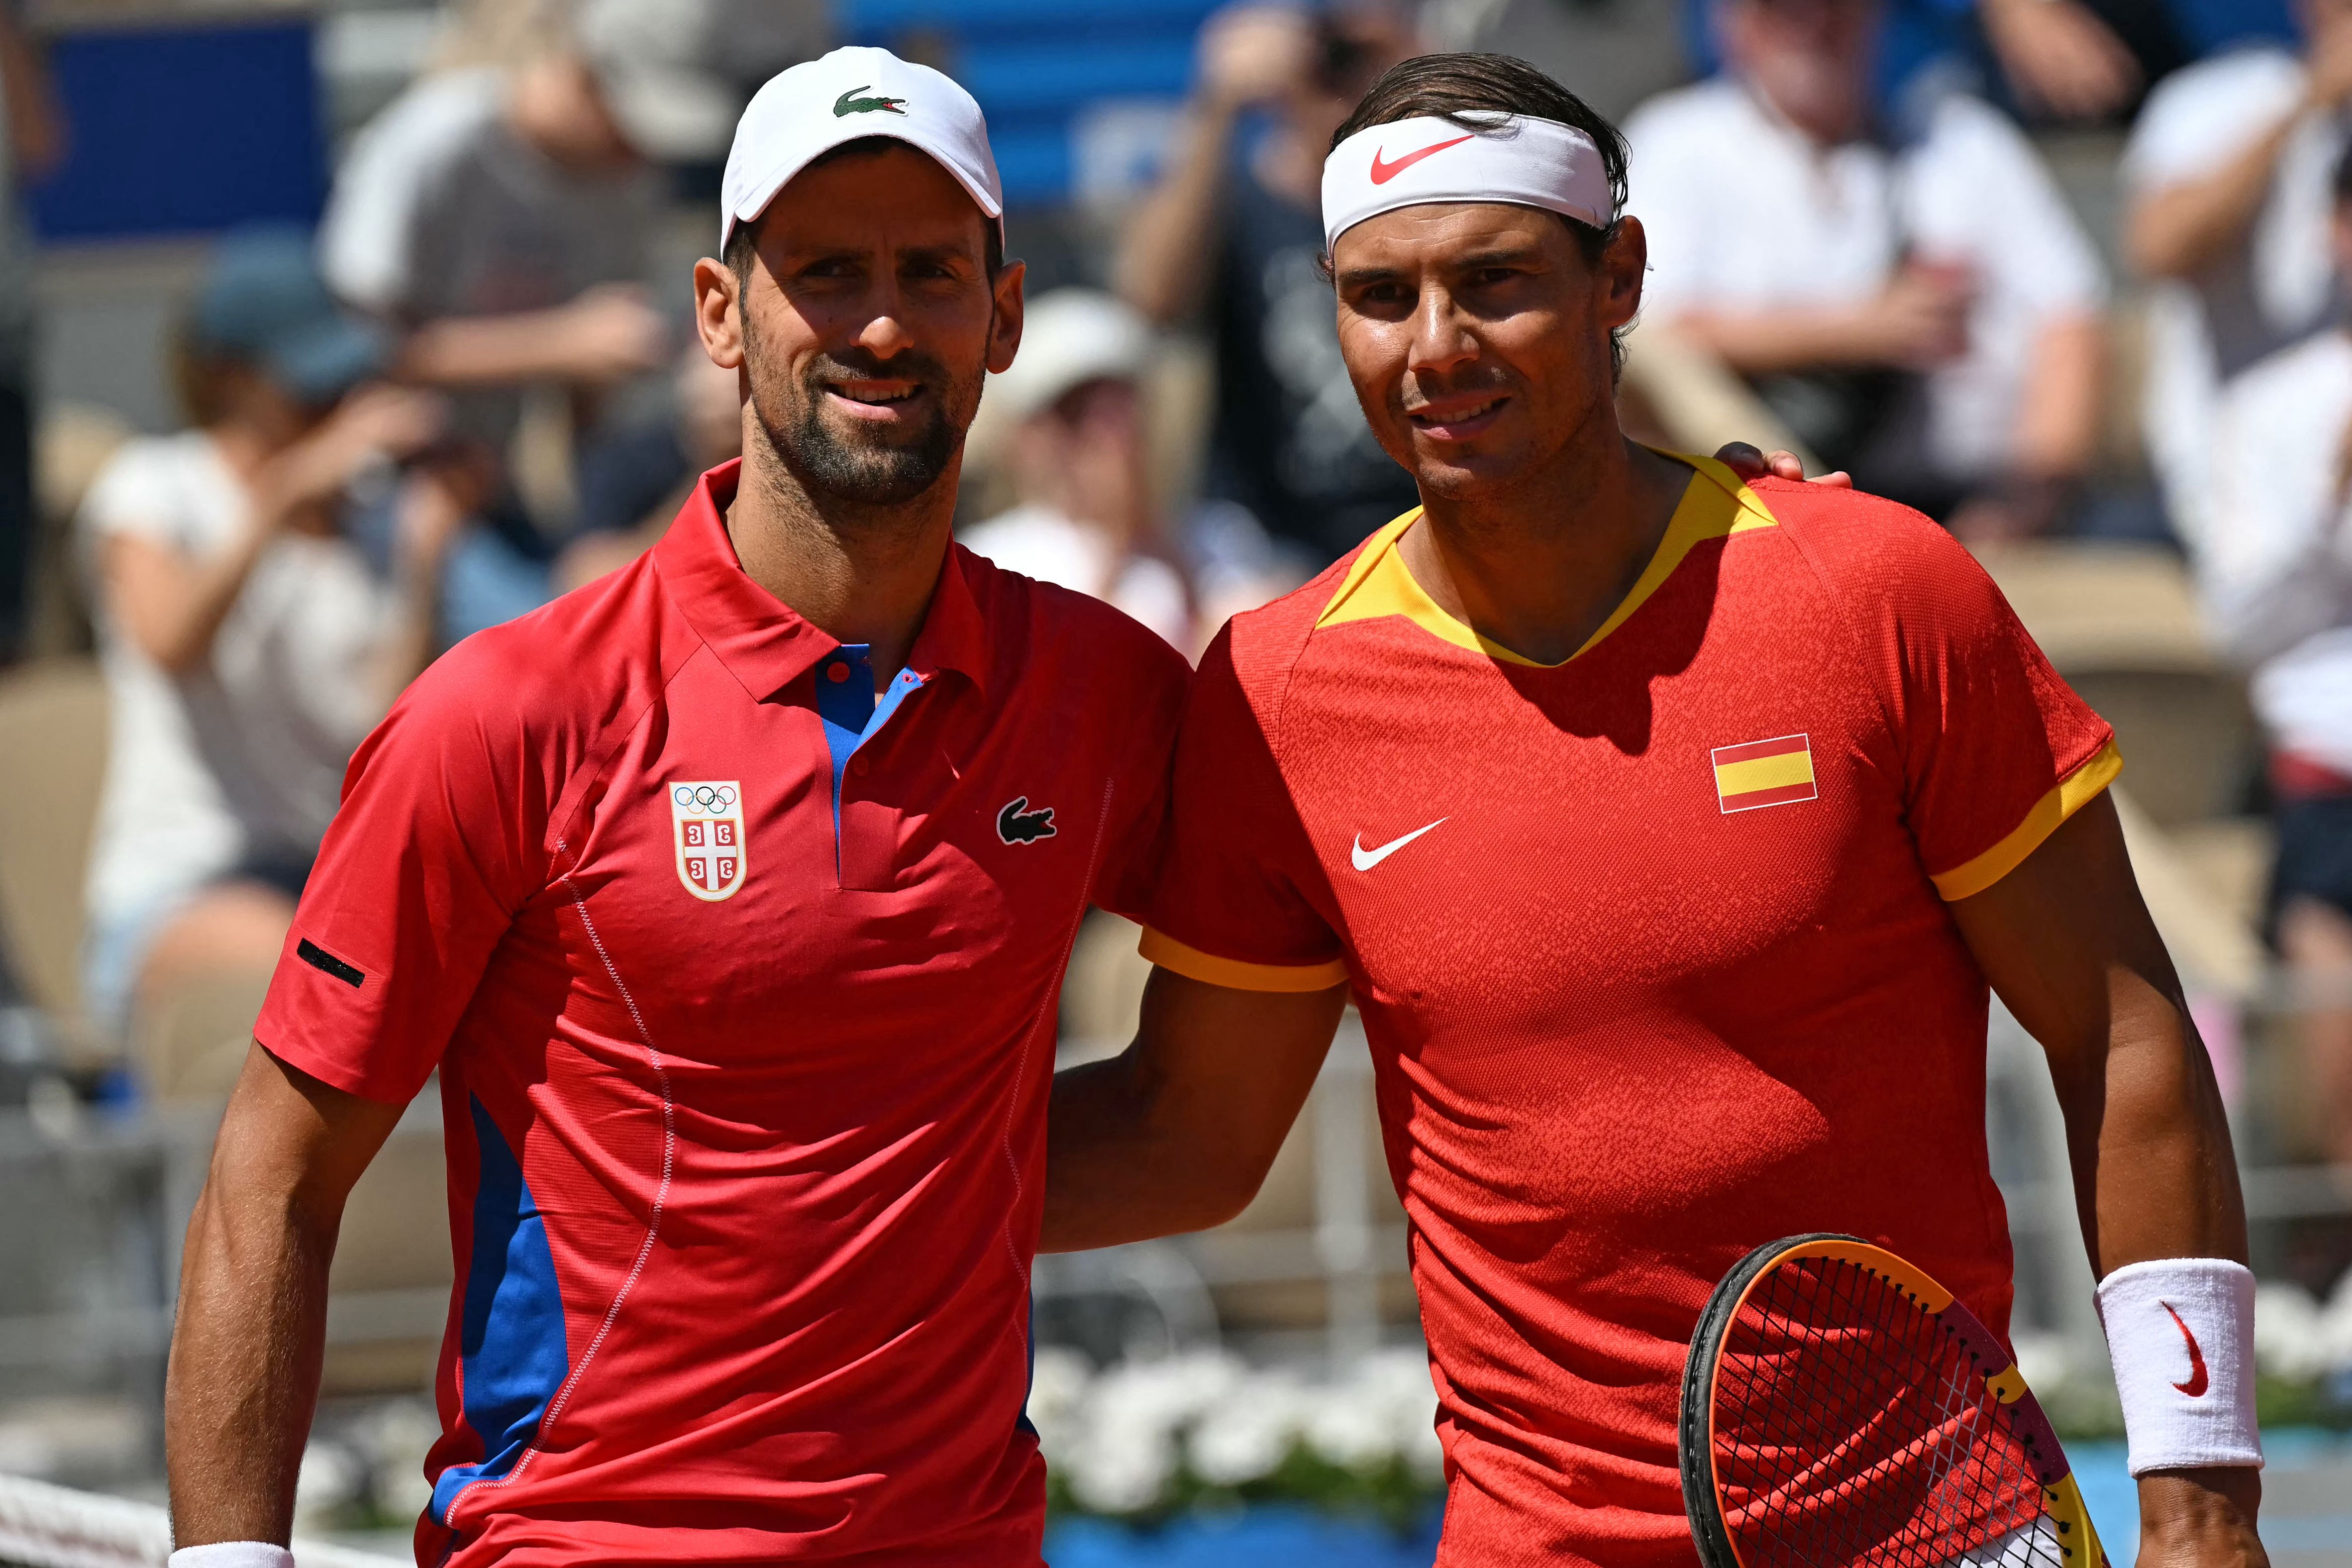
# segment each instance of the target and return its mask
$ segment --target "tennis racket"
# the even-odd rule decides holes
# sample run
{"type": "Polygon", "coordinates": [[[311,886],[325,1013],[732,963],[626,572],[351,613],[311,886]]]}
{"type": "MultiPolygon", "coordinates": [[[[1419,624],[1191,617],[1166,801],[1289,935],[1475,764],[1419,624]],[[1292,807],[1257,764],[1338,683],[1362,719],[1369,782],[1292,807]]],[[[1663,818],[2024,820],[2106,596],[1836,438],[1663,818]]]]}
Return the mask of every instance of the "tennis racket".
{"type": "Polygon", "coordinates": [[[1685,1509],[1705,1568],[2107,1568],[2104,1553],[2057,1437],[2001,1342],[1942,1285],[1896,1255],[1850,1236],[1823,1233],[1776,1240],[1746,1255],[1715,1289],[1690,1344],[1681,1392],[1678,1448],[1685,1509]]]}

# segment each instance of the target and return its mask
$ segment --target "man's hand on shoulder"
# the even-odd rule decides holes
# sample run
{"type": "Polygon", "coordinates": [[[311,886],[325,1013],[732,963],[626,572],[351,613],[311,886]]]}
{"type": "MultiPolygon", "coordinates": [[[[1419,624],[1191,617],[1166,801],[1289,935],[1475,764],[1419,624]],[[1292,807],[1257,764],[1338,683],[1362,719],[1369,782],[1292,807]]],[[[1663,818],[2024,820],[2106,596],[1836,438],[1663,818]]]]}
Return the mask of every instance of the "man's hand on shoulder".
{"type": "Polygon", "coordinates": [[[2269,1561],[2256,1532],[2255,1522],[2261,1493],[2261,1471],[2249,1468],[2214,1468],[2199,1469],[2154,1471],[2141,1477],[2138,1483],[2141,1520],[2137,1561],[2142,1568],[2266,1568],[2269,1561]]]}
{"type": "MultiPolygon", "coordinates": [[[[1808,482],[1801,460],[1791,452],[1778,448],[1768,454],[1749,443],[1735,442],[1723,445],[1714,455],[1744,482],[1769,476],[1794,482],[1808,482]]],[[[1815,476],[1809,482],[1829,487],[1852,489],[1853,481],[1849,474],[1841,470],[1815,476]]]]}

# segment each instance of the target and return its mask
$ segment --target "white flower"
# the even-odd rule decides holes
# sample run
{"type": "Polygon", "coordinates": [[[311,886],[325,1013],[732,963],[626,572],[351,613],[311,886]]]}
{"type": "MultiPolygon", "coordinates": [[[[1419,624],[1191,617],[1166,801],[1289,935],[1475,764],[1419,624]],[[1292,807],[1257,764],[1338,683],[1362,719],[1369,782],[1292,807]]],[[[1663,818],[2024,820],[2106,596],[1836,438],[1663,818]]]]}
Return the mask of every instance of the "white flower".
{"type": "Polygon", "coordinates": [[[1307,1443],[1318,1456],[1334,1464],[1362,1471],[1376,1470],[1397,1454],[1399,1435],[1392,1400],[1383,1398],[1381,1389],[1352,1383],[1319,1391],[1305,1427],[1307,1443]]]}
{"type": "Polygon", "coordinates": [[[1037,1349],[1026,1413],[1038,1433],[1041,1449],[1050,1467],[1062,1468],[1084,1440],[1088,1394],[1095,1380],[1094,1371],[1084,1354],[1066,1348],[1047,1346],[1037,1349]]]}
{"type": "Polygon", "coordinates": [[[1073,1495],[1086,1507],[1106,1513],[1128,1513],[1143,1510],[1158,1500],[1175,1467],[1174,1446],[1166,1428],[1129,1420],[1095,1421],[1084,1444],[1070,1455],[1066,1468],[1073,1495]]]}
{"type": "Polygon", "coordinates": [[[1191,1435],[1188,1450],[1194,1471],[1213,1485],[1235,1486],[1264,1478],[1278,1468],[1298,1437],[1305,1399],[1295,1380],[1282,1373],[1268,1373],[1248,1378],[1226,1401],[1203,1416],[1191,1435]]]}
{"type": "Polygon", "coordinates": [[[2328,1371],[2330,1364],[2329,1335],[2317,1303],[2301,1287],[2285,1281],[2258,1285],[2255,1305],[2254,1337],[2257,1364],[2279,1376],[2306,1381],[2328,1371]]]}
{"type": "Polygon", "coordinates": [[[356,1500],[367,1472],[356,1455],[341,1444],[323,1439],[311,1441],[304,1450],[298,1473],[294,1515],[297,1528],[307,1531],[318,1529],[332,1515],[356,1500]]]}

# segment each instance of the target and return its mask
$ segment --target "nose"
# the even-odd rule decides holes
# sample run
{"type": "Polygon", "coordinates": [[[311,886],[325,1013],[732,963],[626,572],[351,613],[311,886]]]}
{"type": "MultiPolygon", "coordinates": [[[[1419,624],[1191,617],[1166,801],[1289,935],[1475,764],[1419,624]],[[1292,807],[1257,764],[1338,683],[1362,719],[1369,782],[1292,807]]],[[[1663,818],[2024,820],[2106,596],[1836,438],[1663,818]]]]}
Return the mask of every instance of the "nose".
{"type": "Polygon", "coordinates": [[[902,298],[896,276],[878,277],[868,303],[866,318],[856,340],[858,345],[880,359],[889,359],[911,347],[915,340],[904,318],[902,298]]]}
{"type": "Polygon", "coordinates": [[[1449,291],[1439,287],[1424,287],[1416,305],[1408,371],[1416,373],[1440,373],[1477,357],[1478,343],[1455,307],[1449,291]]]}

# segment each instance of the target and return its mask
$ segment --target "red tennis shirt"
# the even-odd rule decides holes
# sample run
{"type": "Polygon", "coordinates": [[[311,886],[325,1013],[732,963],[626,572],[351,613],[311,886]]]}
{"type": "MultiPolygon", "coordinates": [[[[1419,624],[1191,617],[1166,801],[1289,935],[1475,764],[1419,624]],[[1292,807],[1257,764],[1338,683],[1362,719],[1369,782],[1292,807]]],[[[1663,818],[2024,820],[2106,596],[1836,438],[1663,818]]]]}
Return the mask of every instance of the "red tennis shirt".
{"type": "Polygon", "coordinates": [[[1160,966],[1230,988],[1300,990],[1351,982],[1373,1052],[1388,1163],[1405,1208],[1451,1481],[1441,1563],[1649,1565],[1694,1562],[1675,1465],[1677,1385],[1686,1344],[1713,1283],[1752,1245],[1806,1230],[1853,1231],[1910,1256],[2000,1330],[2011,1301],[2011,1252],[1984,1140],[1988,988],[1943,904],[1994,883],[2119,769],[2108,728],[2061,683],[1973,559],[1927,518],[1876,497],[1769,480],[1749,488],[1715,462],[1685,458],[1697,470],[1654,558],[1624,604],[1570,661],[1546,668],[1485,643],[1421,591],[1396,549],[1410,513],[1295,595],[1237,619],[1203,660],[1179,745],[1171,843],[1144,949],[1160,966]]]}
{"type": "Polygon", "coordinates": [[[1187,669],[1161,640],[1105,606],[951,549],[907,667],[877,701],[869,666],[746,578],[722,524],[735,466],[707,476],[662,542],[628,569],[454,649],[416,684],[357,754],[257,1030],[272,1054],[343,1091],[396,1103],[440,1071],[457,1279],[439,1370],[434,1500],[417,1536],[420,1563],[770,1563],[1035,1564],[1044,1521],[1043,1466],[1024,1419],[1030,1287],[1058,987],[1087,905],[1141,913],[1187,669]]]}

